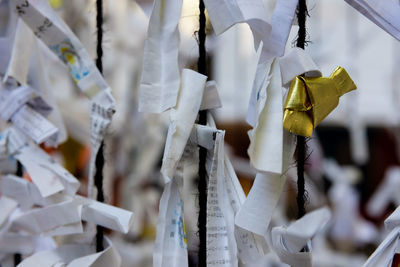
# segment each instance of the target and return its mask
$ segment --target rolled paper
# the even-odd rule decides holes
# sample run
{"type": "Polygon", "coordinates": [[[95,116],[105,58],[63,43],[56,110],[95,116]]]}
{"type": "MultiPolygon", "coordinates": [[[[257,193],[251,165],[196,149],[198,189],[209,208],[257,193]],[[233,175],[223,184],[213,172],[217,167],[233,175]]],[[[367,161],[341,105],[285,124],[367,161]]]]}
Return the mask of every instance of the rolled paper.
{"type": "Polygon", "coordinates": [[[339,98],[346,93],[356,89],[356,86],[344,68],[338,66],[329,77],[308,77],[298,76],[293,79],[284,106],[283,126],[289,132],[307,137],[311,137],[314,129],[327,115],[335,109],[339,102],[339,98]]]}

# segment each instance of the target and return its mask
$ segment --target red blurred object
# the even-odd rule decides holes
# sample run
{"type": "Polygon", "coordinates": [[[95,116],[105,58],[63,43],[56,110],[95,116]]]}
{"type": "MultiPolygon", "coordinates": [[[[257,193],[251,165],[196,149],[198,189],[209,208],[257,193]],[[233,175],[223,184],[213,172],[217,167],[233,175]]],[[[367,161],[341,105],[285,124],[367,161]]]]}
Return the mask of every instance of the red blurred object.
{"type": "Polygon", "coordinates": [[[400,267],[400,254],[396,253],[393,258],[392,267],[400,267]]]}

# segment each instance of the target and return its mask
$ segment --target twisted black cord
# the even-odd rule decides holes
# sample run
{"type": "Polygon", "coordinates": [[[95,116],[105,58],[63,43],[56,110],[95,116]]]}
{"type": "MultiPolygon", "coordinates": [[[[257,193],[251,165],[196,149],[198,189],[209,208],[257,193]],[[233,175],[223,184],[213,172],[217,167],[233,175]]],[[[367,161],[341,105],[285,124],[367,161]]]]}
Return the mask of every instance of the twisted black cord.
{"type": "MultiPolygon", "coordinates": [[[[198,170],[199,178],[198,184],[199,200],[199,214],[198,219],[199,241],[198,264],[199,267],[206,267],[207,258],[206,244],[207,234],[206,228],[207,216],[207,194],[206,163],[207,149],[200,146],[199,149],[199,172],[198,170]]],[[[200,0],[199,7],[200,12],[199,19],[199,32],[198,30],[199,46],[198,72],[202,74],[206,75],[206,51],[205,47],[206,31],[206,25],[205,8],[203,0],[200,0]]],[[[198,123],[202,125],[207,125],[207,110],[199,111],[199,118],[198,123]]]]}
{"type": "MultiPolygon", "coordinates": [[[[297,177],[298,175],[297,186],[298,190],[297,197],[297,203],[298,211],[297,218],[302,218],[305,214],[305,182],[304,177],[305,155],[306,151],[305,142],[305,137],[298,135],[297,138],[297,177]]],[[[297,16],[299,28],[298,33],[298,38],[296,44],[297,47],[304,49],[306,41],[306,17],[308,13],[307,11],[306,0],[299,0],[297,11],[297,16]]]]}
{"type": "MultiPolygon", "coordinates": [[[[102,45],[103,33],[103,27],[102,29],[103,22],[103,11],[102,0],[96,0],[96,7],[97,13],[96,17],[97,39],[97,46],[96,50],[97,52],[96,65],[100,72],[103,73],[103,65],[102,61],[103,51],[102,45]]],[[[95,169],[94,182],[97,189],[97,201],[104,202],[103,183],[103,170],[105,162],[104,157],[104,142],[102,142],[96,156],[95,163],[95,169]]],[[[99,252],[104,250],[103,242],[104,236],[104,231],[102,226],[97,225],[96,240],[96,251],[99,252]]]]}

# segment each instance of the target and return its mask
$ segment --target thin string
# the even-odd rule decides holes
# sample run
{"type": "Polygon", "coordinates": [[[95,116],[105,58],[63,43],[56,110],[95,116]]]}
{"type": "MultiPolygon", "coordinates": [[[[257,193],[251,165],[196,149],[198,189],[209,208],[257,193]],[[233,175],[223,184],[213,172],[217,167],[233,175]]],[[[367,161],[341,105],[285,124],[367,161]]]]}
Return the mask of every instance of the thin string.
{"type": "MultiPolygon", "coordinates": [[[[207,236],[206,226],[207,216],[207,191],[206,168],[206,163],[207,149],[200,146],[199,149],[199,172],[198,170],[199,178],[198,184],[199,198],[199,214],[198,219],[199,241],[198,264],[199,267],[205,267],[207,262],[206,240],[207,236]]],[[[205,8],[203,0],[199,0],[199,9],[200,13],[199,18],[199,29],[198,33],[199,45],[198,72],[204,75],[207,73],[206,66],[206,51],[205,47],[206,31],[206,25],[205,8]]],[[[199,118],[198,123],[202,125],[207,125],[207,110],[199,111],[199,118]]]]}
{"type": "MultiPolygon", "coordinates": [[[[305,215],[305,198],[306,200],[305,191],[304,169],[305,163],[305,155],[306,151],[305,138],[306,137],[298,135],[297,138],[297,177],[298,175],[297,186],[298,190],[297,197],[297,203],[298,211],[297,218],[299,219],[305,215]]],[[[306,17],[308,13],[306,4],[306,0],[299,0],[297,11],[297,16],[299,28],[298,32],[298,36],[296,46],[304,49],[306,41],[306,17]]]]}
{"type": "MultiPolygon", "coordinates": [[[[96,9],[97,13],[96,17],[97,39],[97,44],[96,53],[97,51],[96,65],[100,72],[103,73],[103,65],[102,61],[103,51],[102,45],[103,33],[103,27],[102,29],[103,21],[103,9],[102,0],[96,0],[96,9]]],[[[95,169],[94,182],[97,189],[97,201],[104,202],[103,183],[103,170],[105,162],[104,157],[104,141],[102,141],[99,149],[96,156],[95,163],[95,169]]],[[[102,226],[97,225],[96,240],[96,251],[99,252],[104,250],[103,242],[104,236],[104,231],[102,226]]]]}

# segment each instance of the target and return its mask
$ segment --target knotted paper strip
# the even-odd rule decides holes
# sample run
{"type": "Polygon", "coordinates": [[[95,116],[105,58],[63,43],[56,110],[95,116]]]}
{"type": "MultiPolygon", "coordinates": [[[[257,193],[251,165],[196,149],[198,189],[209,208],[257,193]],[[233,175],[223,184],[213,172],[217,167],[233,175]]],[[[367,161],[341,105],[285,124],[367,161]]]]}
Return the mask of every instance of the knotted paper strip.
{"type": "Polygon", "coordinates": [[[272,228],[272,241],[274,250],[281,260],[281,261],[290,265],[290,266],[303,267],[312,267],[311,244],[311,240],[327,223],[331,217],[331,211],[327,208],[322,208],[307,214],[287,227],[288,228],[281,226],[272,228]],[[304,247],[306,247],[305,252],[300,252],[304,247]]]}
{"type": "Polygon", "coordinates": [[[338,105],[340,96],[351,91],[356,89],[355,84],[347,73],[344,68],[337,67],[330,77],[326,78],[322,77],[308,77],[298,76],[294,79],[292,81],[285,103],[285,109],[283,121],[283,125],[285,129],[292,133],[308,137],[312,136],[313,129],[338,105]]]}

